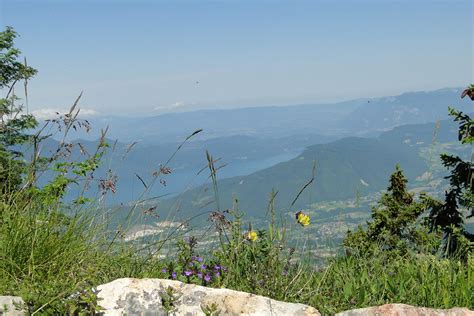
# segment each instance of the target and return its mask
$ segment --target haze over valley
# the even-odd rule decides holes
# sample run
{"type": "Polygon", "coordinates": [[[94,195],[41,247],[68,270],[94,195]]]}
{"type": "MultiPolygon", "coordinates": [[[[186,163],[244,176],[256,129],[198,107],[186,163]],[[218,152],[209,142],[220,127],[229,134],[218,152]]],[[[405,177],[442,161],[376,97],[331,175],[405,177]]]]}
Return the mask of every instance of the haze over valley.
{"type": "MultiPolygon", "coordinates": [[[[157,207],[157,214],[175,213],[175,220],[184,219],[203,213],[192,222],[206,221],[206,213],[216,208],[216,194],[211,181],[206,151],[211,154],[216,163],[219,206],[222,210],[232,208],[235,199],[239,200],[239,208],[250,217],[264,219],[271,191],[278,192],[274,205],[278,212],[284,213],[303,208],[317,217],[348,216],[353,212],[361,212],[363,216],[348,222],[363,223],[375,198],[387,187],[387,179],[398,163],[402,167],[410,181],[411,190],[426,191],[441,197],[447,183],[443,178],[447,173],[441,166],[437,154],[445,150],[469,157],[470,153],[455,143],[457,132],[456,124],[447,116],[447,104],[467,112],[471,110],[467,101],[459,99],[460,88],[446,88],[434,91],[415,92],[375,99],[364,99],[324,105],[298,105],[279,107],[260,107],[229,110],[202,110],[184,113],[166,114],[154,117],[100,117],[89,119],[93,130],[75,141],[91,153],[98,142],[93,140],[99,129],[108,127],[107,141],[111,146],[91,185],[90,196],[99,196],[98,180],[116,176],[116,193],[107,195],[106,206],[118,210],[117,221],[140,199],[148,200],[144,205],[157,207]],[[314,182],[304,191],[295,204],[291,205],[298,192],[311,178],[313,165],[316,165],[314,182]],[[163,166],[169,168],[169,173],[160,175],[158,180],[154,175],[163,166]],[[203,130],[185,141],[186,137],[199,129],[203,130]]],[[[162,220],[141,214],[140,224],[154,225],[162,220]]],[[[41,150],[46,152],[57,145],[52,141],[41,150]]],[[[80,159],[79,148],[72,155],[80,159]]],[[[81,192],[73,189],[70,198],[81,192]]]]}

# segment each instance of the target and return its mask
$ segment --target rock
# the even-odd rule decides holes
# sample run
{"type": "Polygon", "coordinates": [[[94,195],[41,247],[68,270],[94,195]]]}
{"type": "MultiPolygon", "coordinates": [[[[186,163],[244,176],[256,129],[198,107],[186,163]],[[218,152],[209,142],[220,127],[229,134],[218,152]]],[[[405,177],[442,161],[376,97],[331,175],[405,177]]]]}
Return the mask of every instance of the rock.
{"type": "Polygon", "coordinates": [[[19,305],[23,305],[24,303],[23,299],[21,297],[13,296],[0,296],[0,315],[14,316],[27,315],[22,310],[18,310],[17,307],[19,305]]]}
{"type": "Polygon", "coordinates": [[[466,308],[438,309],[434,309],[422,307],[418,307],[402,304],[387,304],[385,305],[365,308],[357,309],[346,311],[336,314],[336,316],[379,316],[383,315],[394,316],[474,316],[474,312],[466,308]]]}
{"type": "Polygon", "coordinates": [[[321,315],[317,310],[307,305],[283,302],[270,299],[265,297],[227,289],[218,289],[183,283],[178,281],[158,279],[137,279],[123,278],[97,287],[98,304],[103,308],[102,312],[106,315],[167,315],[165,305],[174,311],[170,315],[205,315],[204,310],[210,312],[214,311],[213,315],[294,315],[298,316],[311,315],[321,315]]]}

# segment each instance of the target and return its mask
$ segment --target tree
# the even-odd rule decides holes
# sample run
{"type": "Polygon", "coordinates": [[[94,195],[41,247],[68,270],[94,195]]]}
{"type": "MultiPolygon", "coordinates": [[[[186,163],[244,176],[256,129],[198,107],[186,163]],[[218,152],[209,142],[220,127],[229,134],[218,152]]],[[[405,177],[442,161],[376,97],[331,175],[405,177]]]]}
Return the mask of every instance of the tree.
{"type": "MultiPolygon", "coordinates": [[[[31,195],[41,195],[44,202],[57,203],[65,195],[67,186],[72,183],[78,184],[80,180],[85,180],[84,189],[93,178],[92,174],[98,167],[102,156],[108,146],[105,140],[107,129],[103,131],[96,149],[91,155],[81,149],[81,157],[85,158],[78,161],[68,160],[73,152],[74,144],[66,141],[69,131],[83,129],[87,132],[91,129],[89,122],[78,118],[80,110],[78,105],[82,92],[77,98],[68,113],[47,121],[34,135],[28,133],[39,125],[33,115],[24,112],[24,106],[18,103],[20,99],[15,94],[15,86],[20,82],[24,83],[24,93],[27,98],[27,82],[37,73],[35,69],[19,61],[21,51],[14,47],[14,40],[18,35],[11,27],[7,27],[5,31],[0,32],[0,89],[4,94],[0,101],[0,191],[3,197],[8,197],[8,193],[17,192],[21,186],[26,189],[34,188],[34,190],[25,190],[31,195]],[[38,148],[40,143],[52,135],[41,135],[48,125],[62,133],[62,139],[50,156],[41,156],[38,148]],[[55,171],[54,178],[42,187],[36,187],[37,172],[45,170],[55,171]],[[31,160],[27,161],[23,158],[24,144],[31,142],[33,149],[31,160]]],[[[74,201],[83,201],[86,199],[82,196],[74,201]]]]}
{"type": "Polygon", "coordinates": [[[0,90],[3,95],[0,99],[0,192],[5,193],[15,189],[21,184],[22,176],[25,171],[25,164],[22,159],[22,154],[15,147],[28,141],[32,136],[27,134],[27,130],[37,127],[37,122],[32,115],[23,113],[23,106],[17,104],[19,99],[15,94],[15,87],[18,82],[24,82],[25,92],[28,80],[35,75],[37,71],[26,64],[26,58],[24,63],[20,62],[19,59],[21,51],[14,47],[14,40],[18,34],[10,27],[6,27],[5,31],[0,32],[0,90]]]}
{"type": "Polygon", "coordinates": [[[407,180],[398,164],[395,170],[391,175],[387,192],[383,194],[377,205],[373,207],[371,216],[372,220],[367,222],[367,227],[364,231],[360,226],[356,232],[349,232],[344,242],[345,247],[349,249],[355,249],[367,253],[375,246],[387,251],[395,251],[400,253],[404,253],[410,249],[430,246],[428,233],[424,226],[418,220],[421,214],[425,211],[427,206],[424,200],[424,195],[420,201],[415,201],[413,194],[407,192],[407,180]]]}
{"type": "MultiPolygon", "coordinates": [[[[467,161],[463,160],[458,156],[446,154],[442,154],[441,159],[444,166],[450,170],[450,174],[445,178],[449,180],[449,188],[445,193],[445,198],[443,202],[432,199],[430,201],[430,206],[429,223],[432,230],[440,229],[444,234],[444,239],[443,250],[445,254],[450,255],[461,252],[466,253],[469,249],[469,240],[474,242],[474,236],[464,229],[464,216],[463,211],[470,213],[468,217],[474,217],[474,196],[473,177],[474,165],[472,161],[467,161]]],[[[454,121],[459,122],[458,140],[463,144],[474,144],[474,120],[464,113],[449,107],[449,113],[454,119],[454,121]]],[[[471,84],[468,88],[463,91],[461,98],[468,96],[474,101],[474,85],[471,84]]]]}

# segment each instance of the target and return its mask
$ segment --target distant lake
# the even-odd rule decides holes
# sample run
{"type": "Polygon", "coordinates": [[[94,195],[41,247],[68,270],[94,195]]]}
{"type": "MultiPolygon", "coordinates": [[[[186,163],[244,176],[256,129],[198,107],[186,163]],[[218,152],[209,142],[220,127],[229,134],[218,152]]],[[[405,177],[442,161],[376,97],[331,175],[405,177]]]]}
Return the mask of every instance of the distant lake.
{"type": "Polygon", "coordinates": [[[282,162],[288,161],[296,157],[301,154],[303,150],[288,152],[267,158],[258,160],[234,160],[224,167],[219,174],[221,178],[228,178],[236,176],[244,176],[266,168],[268,168],[282,162]]]}
{"type": "MultiPolygon", "coordinates": [[[[260,170],[271,167],[279,163],[291,160],[301,154],[304,149],[289,152],[285,152],[277,155],[261,159],[245,159],[245,157],[222,162],[227,164],[223,168],[218,170],[217,175],[218,180],[238,176],[245,176],[260,170]]],[[[182,169],[174,170],[172,174],[166,177],[166,186],[156,182],[148,195],[155,196],[167,195],[169,197],[180,193],[187,189],[201,185],[209,181],[209,172],[206,168],[198,175],[199,169],[192,168],[182,169]]],[[[117,186],[118,190],[117,194],[111,197],[114,202],[127,202],[137,198],[144,188],[142,184],[133,176],[120,179],[117,186]]],[[[217,166],[220,165],[218,161],[217,166]]]]}

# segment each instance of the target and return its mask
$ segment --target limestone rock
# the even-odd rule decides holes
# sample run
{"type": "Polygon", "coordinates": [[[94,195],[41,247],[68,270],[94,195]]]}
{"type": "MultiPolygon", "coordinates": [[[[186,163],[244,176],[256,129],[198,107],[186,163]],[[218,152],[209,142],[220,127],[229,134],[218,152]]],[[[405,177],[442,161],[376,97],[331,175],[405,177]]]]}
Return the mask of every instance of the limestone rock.
{"type": "Polygon", "coordinates": [[[387,304],[385,305],[365,308],[357,309],[346,311],[336,314],[336,316],[380,316],[384,315],[391,316],[474,316],[474,312],[466,308],[438,309],[434,309],[421,307],[417,307],[403,304],[387,304]]]}
{"type": "Polygon", "coordinates": [[[16,305],[23,305],[24,303],[23,299],[21,297],[13,296],[0,296],[0,315],[15,316],[25,315],[25,314],[22,310],[18,310],[16,305]]]}
{"type": "Polygon", "coordinates": [[[102,307],[104,315],[166,315],[166,310],[164,306],[168,304],[173,311],[169,315],[205,315],[204,310],[215,312],[211,315],[293,315],[299,316],[312,315],[321,315],[317,310],[309,306],[301,304],[287,303],[270,299],[265,297],[227,289],[217,289],[183,283],[178,281],[158,279],[136,279],[124,278],[99,286],[97,295],[99,300],[98,304],[102,307]]]}

